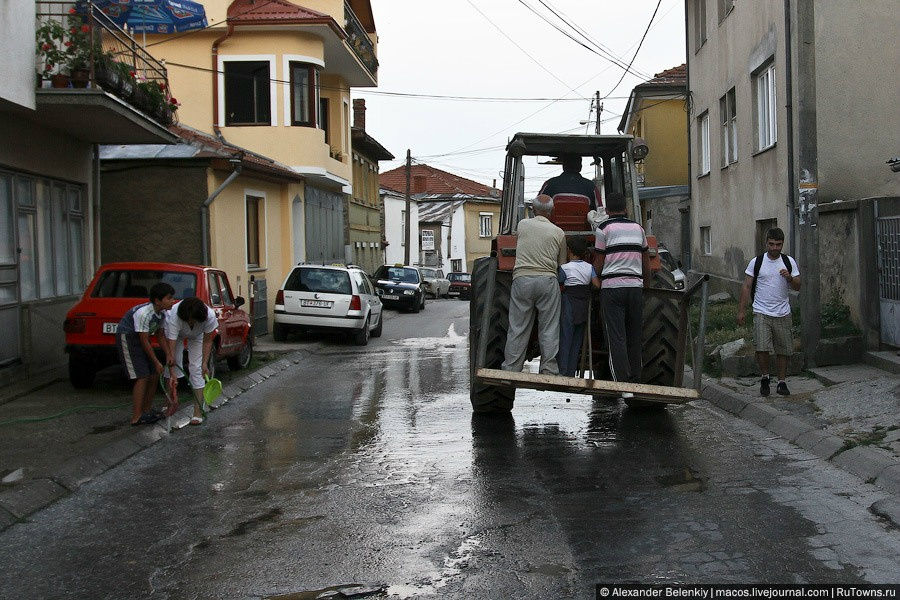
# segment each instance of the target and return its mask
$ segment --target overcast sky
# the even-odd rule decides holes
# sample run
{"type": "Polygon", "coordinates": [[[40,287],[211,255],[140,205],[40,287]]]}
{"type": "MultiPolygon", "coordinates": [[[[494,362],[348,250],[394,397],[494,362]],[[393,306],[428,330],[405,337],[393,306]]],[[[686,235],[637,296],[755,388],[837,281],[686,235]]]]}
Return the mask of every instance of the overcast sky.
{"type": "MultiPolygon", "coordinates": [[[[583,134],[594,91],[611,97],[603,101],[602,133],[615,133],[629,92],[645,78],[630,74],[612,91],[624,70],[567,38],[527,8],[526,4],[576,37],[580,37],[551,13],[549,6],[627,64],[631,60],[658,0],[539,0],[371,0],[379,39],[379,88],[354,88],[353,97],[367,99],[366,130],[396,156],[396,160],[381,162],[382,172],[403,164],[408,147],[413,159],[490,185],[495,177],[500,188],[506,140],[517,131],[583,134]],[[386,96],[377,92],[489,97],[546,98],[551,100],[520,102],[459,101],[386,96]]],[[[685,62],[684,0],[663,0],[632,69],[649,76],[685,62]]],[[[556,165],[537,165],[526,169],[526,193],[533,194],[544,179],[561,171],[556,165]]],[[[585,165],[584,174],[590,176],[591,168],[585,165]]]]}

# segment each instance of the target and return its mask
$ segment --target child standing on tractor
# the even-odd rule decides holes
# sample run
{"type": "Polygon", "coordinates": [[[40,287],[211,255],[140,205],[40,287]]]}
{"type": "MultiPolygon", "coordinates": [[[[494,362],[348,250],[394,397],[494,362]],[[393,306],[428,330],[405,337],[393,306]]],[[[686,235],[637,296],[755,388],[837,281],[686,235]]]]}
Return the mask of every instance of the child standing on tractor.
{"type": "Polygon", "coordinates": [[[565,275],[561,300],[560,345],[558,357],[560,375],[573,377],[576,371],[585,330],[589,320],[589,306],[592,287],[598,289],[601,285],[593,265],[585,260],[588,249],[587,241],[581,236],[567,237],[567,262],[560,266],[565,275]]]}
{"type": "Polygon", "coordinates": [[[131,421],[132,425],[152,424],[161,418],[162,414],[152,411],[152,401],[155,390],[156,380],[164,371],[163,365],[158,359],[150,341],[151,335],[156,335],[160,346],[166,353],[168,362],[168,347],[164,341],[163,332],[163,322],[167,312],[175,304],[174,289],[170,284],[161,282],[152,286],[149,292],[149,302],[137,305],[128,310],[117,325],[116,342],[120,359],[134,383],[133,388],[133,409],[131,421]]]}

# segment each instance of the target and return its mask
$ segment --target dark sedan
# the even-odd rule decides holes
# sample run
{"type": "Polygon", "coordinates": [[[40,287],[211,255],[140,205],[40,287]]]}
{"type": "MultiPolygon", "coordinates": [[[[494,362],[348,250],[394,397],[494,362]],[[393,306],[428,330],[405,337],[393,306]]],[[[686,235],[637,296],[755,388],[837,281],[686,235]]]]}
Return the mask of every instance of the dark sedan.
{"type": "Polygon", "coordinates": [[[376,290],[384,305],[408,309],[417,312],[425,308],[425,290],[423,277],[417,267],[400,265],[390,266],[384,265],[377,270],[374,277],[376,290]]]}

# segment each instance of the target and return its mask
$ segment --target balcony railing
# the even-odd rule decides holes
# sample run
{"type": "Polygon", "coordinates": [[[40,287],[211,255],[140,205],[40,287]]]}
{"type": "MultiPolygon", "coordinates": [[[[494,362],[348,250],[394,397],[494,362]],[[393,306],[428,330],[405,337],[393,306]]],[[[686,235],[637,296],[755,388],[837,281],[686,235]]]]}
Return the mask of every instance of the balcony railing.
{"type": "Polygon", "coordinates": [[[177,105],[169,90],[166,66],[151,55],[128,33],[90,2],[80,1],[75,4],[36,0],[36,45],[38,78],[37,87],[50,87],[99,88],[115,95],[162,124],[172,123],[177,105]]]}
{"type": "Polygon", "coordinates": [[[356,54],[372,75],[377,75],[378,63],[375,51],[375,47],[361,23],[353,11],[348,2],[345,1],[345,29],[348,35],[348,42],[356,54]]]}

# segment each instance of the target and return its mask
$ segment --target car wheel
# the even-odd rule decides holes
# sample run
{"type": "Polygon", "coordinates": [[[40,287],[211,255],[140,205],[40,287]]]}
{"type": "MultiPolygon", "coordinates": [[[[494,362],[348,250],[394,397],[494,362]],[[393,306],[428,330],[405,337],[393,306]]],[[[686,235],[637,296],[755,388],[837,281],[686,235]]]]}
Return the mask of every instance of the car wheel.
{"type": "Polygon", "coordinates": [[[420,309],[423,310],[425,309],[426,305],[426,298],[424,294],[423,295],[422,297],[420,309]]]}
{"type": "Polygon", "coordinates": [[[412,312],[415,313],[419,313],[423,306],[424,306],[425,298],[425,293],[423,292],[422,296],[421,301],[416,301],[415,305],[412,308],[412,312]]]}
{"type": "Polygon", "coordinates": [[[384,314],[383,309],[380,315],[379,314],[379,319],[377,327],[371,332],[371,337],[381,337],[383,329],[383,322],[384,314]]]}
{"type": "Polygon", "coordinates": [[[273,323],[273,337],[274,341],[281,342],[286,341],[288,330],[287,325],[280,323],[273,323]]]}
{"type": "Polygon", "coordinates": [[[230,370],[234,371],[243,369],[249,366],[252,358],[253,344],[252,330],[247,335],[247,340],[239,354],[227,358],[227,362],[230,370]]]}
{"type": "Polygon", "coordinates": [[[93,384],[96,373],[96,368],[93,362],[76,356],[70,355],[68,365],[69,378],[72,386],[78,389],[88,388],[93,384]]]}
{"type": "Polygon", "coordinates": [[[354,333],[353,341],[355,345],[360,346],[366,346],[368,343],[370,334],[369,327],[370,322],[368,316],[362,328],[354,333]]]}

